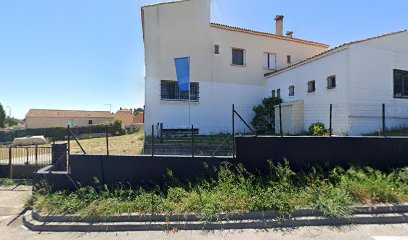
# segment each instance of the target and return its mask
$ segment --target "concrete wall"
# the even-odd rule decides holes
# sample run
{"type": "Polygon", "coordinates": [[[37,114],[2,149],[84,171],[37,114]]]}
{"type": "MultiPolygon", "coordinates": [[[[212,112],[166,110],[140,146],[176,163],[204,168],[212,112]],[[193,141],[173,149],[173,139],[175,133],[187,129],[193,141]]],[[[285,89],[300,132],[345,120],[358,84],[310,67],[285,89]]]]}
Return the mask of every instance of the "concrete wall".
{"type": "Polygon", "coordinates": [[[91,118],[93,117],[87,118],[62,118],[64,117],[59,118],[37,117],[27,117],[25,122],[26,124],[26,128],[31,129],[41,128],[62,127],[67,127],[67,125],[70,125],[71,127],[90,126],[89,121],[90,120],[92,120],[92,125],[95,125],[113,121],[113,116],[109,118],[91,118]]]}
{"type": "MultiPolygon", "coordinates": [[[[292,55],[292,62],[296,62],[326,50],[325,46],[313,44],[308,44],[298,40],[287,40],[253,34],[216,27],[210,24],[210,0],[192,0],[179,2],[143,7],[142,12],[144,35],[146,72],[145,81],[145,125],[147,129],[159,122],[164,124],[166,128],[180,128],[191,127],[190,123],[200,129],[200,134],[210,134],[231,131],[231,105],[241,106],[241,114],[247,122],[251,122],[253,115],[252,107],[260,103],[263,96],[265,81],[263,75],[271,70],[264,69],[264,52],[277,53],[277,64],[278,68],[287,66],[286,55],[292,55]],[[191,102],[191,121],[188,120],[188,113],[189,105],[187,101],[160,101],[160,80],[176,80],[174,58],[190,56],[191,66],[191,82],[199,82],[200,97],[199,102],[191,102]],[[239,48],[244,48],[246,52],[246,66],[231,66],[232,47],[239,48]],[[214,54],[214,44],[220,45],[220,55],[214,54]]],[[[237,128],[238,131],[249,131],[240,124],[237,128]]],[[[269,16],[272,24],[273,17],[269,16]]]]}

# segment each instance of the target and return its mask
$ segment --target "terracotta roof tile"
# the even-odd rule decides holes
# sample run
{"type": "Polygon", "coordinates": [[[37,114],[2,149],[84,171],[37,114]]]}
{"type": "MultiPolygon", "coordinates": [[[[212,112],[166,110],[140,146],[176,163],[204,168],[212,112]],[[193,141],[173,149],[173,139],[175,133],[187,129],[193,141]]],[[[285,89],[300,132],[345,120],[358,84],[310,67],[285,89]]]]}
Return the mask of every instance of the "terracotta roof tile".
{"type": "Polygon", "coordinates": [[[330,46],[329,45],[321,43],[294,38],[279,35],[266,32],[257,31],[248,29],[231,26],[226,25],[217,23],[211,23],[210,26],[213,27],[222,29],[227,30],[241,32],[257,35],[262,36],[274,38],[284,40],[296,42],[301,43],[327,48],[330,46]]]}

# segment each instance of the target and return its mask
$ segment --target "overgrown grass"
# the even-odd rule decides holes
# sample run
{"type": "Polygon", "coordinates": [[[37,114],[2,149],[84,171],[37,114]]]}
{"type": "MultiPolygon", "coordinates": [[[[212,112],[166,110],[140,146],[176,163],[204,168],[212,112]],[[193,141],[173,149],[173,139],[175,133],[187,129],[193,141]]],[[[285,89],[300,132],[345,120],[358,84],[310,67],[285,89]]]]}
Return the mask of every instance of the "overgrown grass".
{"type": "Polygon", "coordinates": [[[0,178],[0,186],[6,186],[6,187],[18,185],[31,185],[31,180],[27,179],[16,179],[4,178],[0,178]]]}
{"type": "Polygon", "coordinates": [[[274,210],[278,211],[284,216],[288,216],[295,210],[301,208],[309,208],[319,210],[327,217],[343,217],[351,214],[351,205],[379,203],[399,203],[408,201],[408,168],[387,174],[370,168],[352,168],[348,170],[337,168],[328,173],[295,174],[287,164],[271,165],[269,173],[262,177],[253,175],[241,166],[224,165],[220,167],[215,178],[208,180],[202,179],[184,184],[174,177],[172,172],[168,171],[168,186],[164,189],[157,188],[149,190],[142,188],[133,189],[131,186],[121,185],[111,189],[103,185],[96,187],[83,187],[74,192],[62,191],[50,194],[46,187],[34,194],[27,204],[45,213],[58,214],[76,214],[82,216],[105,216],[135,213],[143,214],[158,213],[168,215],[194,213],[199,214],[202,219],[208,221],[218,221],[221,213],[229,213],[274,210]]]}

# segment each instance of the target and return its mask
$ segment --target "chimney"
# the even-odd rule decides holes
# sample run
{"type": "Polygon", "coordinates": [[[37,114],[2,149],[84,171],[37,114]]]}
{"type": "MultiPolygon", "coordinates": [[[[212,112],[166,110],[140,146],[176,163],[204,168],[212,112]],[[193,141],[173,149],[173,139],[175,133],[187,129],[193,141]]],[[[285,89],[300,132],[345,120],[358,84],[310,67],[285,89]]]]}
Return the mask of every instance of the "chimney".
{"type": "Polygon", "coordinates": [[[275,17],[276,25],[276,35],[283,36],[283,20],[284,16],[282,15],[278,15],[275,17]]]}
{"type": "Polygon", "coordinates": [[[291,31],[287,31],[286,34],[287,37],[292,38],[293,38],[293,33],[295,32],[291,31]]]}

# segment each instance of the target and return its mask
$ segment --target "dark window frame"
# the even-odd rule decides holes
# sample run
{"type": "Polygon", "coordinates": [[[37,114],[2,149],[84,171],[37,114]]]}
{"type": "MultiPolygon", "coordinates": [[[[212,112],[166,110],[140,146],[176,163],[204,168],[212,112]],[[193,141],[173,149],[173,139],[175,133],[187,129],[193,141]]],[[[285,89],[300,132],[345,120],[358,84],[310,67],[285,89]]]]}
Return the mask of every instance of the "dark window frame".
{"type": "Polygon", "coordinates": [[[277,91],[277,97],[280,98],[281,96],[281,91],[280,90],[282,89],[278,88],[277,91]]]}
{"type": "Polygon", "coordinates": [[[328,76],[327,79],[327,88],[328,90],[333,89],[335,89],[337,86],[337,80],[336,75],[330,75],[332,76],[328,76]]]}
{"type": "Polygon", "coordinates": [[[276,90],[272,90],[272,98],[275,98],[276,96],[276,90]]]}
{"type": "Polygon", "coordinates": [[[219,44],[215,44],[214,47],[214,54],[219,55],[220,53],[220,48],[219,44]]]}
{"type": "Polygon", "coordinates": [[[92,125],[93,124],[93,120],[88,120],[88,125],[92,125]]]}
{"type": "MultiPolygon", "coordinates": [[[[236,66],[246,66],[246,50],[241,48],[234,48],[234,46],[231,50],[231,65],[236,66]],[[242,53],[242,59],[237,59],[237,57],[238,56],[234,55],[234,51],[241,51],[242,53]]],[[[241,57],[240,55],[239,57],[241,57]]]]}
{"type": "MultiPolygon", "coordinates": [[[[162,101],[189,101],[189,92],[187,91],[180,91],[178,86],[178,82],[177,81],[169,80],[161,80],[160,86],[160,90],[161,94],[160,96],[162,101]]],[[[190,102],[199,102],[199,82],[190,82],[190,102]]]]}
{"type": "Polygon", "coordinates": [[[295,96],[295,85],[290,85],[288,89],[289,91],[288,96],[295,96]]]}
{"type": "Polygon", "coordinates": [[[287,64],[292,64],[292,62],[291,55],[287,55],[287,64]]]}
{"type": "Polygon", "coordinates": [[[307,93],[314,93],[316,90],[316,81],[314,80],[310,80],[312,81],[308,81],[307,84],[307,93]]]}
{"type": "Polygon", "coordinates": [[[408,98],[408,71],[399,69],[394,69],[393,72],[393,94],[394,98],[408,98]],[[395,88],[398,87],[399,89],[395,88]]]}

